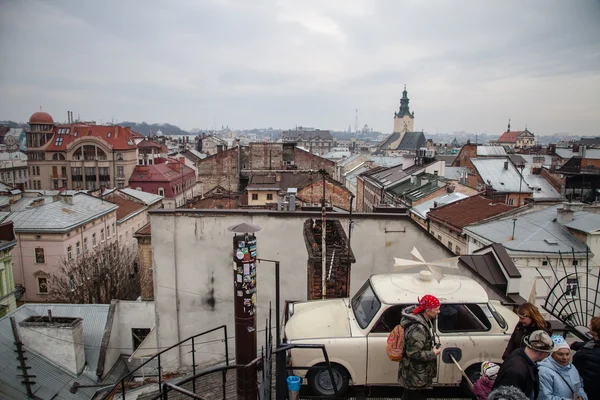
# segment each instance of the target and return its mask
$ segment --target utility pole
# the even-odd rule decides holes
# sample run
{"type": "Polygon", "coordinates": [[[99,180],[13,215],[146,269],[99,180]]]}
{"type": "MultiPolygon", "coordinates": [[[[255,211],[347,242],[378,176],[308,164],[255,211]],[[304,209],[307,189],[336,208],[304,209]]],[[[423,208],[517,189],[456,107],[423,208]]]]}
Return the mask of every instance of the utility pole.
{"type": "Polygon", "coordinates": [[[325,176],[327,173],[323,168],[319,171],[322,175],[322,209],[321,211],[322,215],[321,234],[322,238],[321,238],[322,270],[322,298],[325,299],[326,297],[326,198],[325,185],[326,181],[325,176]]]}

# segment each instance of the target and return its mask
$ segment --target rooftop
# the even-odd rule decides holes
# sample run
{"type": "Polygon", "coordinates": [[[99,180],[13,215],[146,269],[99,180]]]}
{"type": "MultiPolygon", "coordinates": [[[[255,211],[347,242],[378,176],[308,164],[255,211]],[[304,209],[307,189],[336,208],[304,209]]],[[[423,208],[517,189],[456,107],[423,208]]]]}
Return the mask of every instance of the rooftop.
{"type": "Polygon", "coordinates": [[[455,202],[468,197],[467,195],[457,192],[446,194],[427,201],[416,206],[411,208],[410,212],[415,214],[424,219],[426,219],[430,209],[439,207],[448,204],[455,202]]]}
{"type": "Polygon", "coordinates": [[[189,167],[174,160],[167,160],[167,162],[157,163],[152,165],[136,166],[130,178],[130,185],[134,187],[136,182],[169,182],[180,181],[186,177],[193,175],[195,176],[195,172],[189,167]],[[175,169],[180,167],[180,170],[175,169]]]}
{"type": "Polygon", "coordinates": [[[78,226],[95,219],[112,211],[116,210],[118,206],[110,202],[102,200],[84,193],[79,193],[69,197],[73,204],[50,196],[34,197],[23,197],[13,205],[12,212],[6,216],[5,220],[10,220],[14,222],[15,232],[66,232],[71,230],[78,226]],[[34,207],[31,203],[43,201],[43,203],[34,207]]]}
{"type": "Polygon", "coordinates": [[[82,123],[74,123],[72,124],[65,124],[57,125],[53,128],[54,134],[53,138],[49,140],[45,148],[46,151],[65,151],[73,145],[87,138],[97,138],[101,139],[114,149],[123,151],[137,149],[133,138],[131,128],[122,127],[117,125],[112,126],[100,125],[90,125],[82,123]]]}
{"type": "Polygon", "coordinates": [[[96,369],[98,361],[109,309],[109,305],[36,304],[30,303],[22,306],[16,310],[0,319],[0,359],[4,360],[0,369],[0,397],[6,396],[10,398],[27,398],[27,392],[19,377],[20,372],[17,367],[13,334],[11,329],[10,316],[15,317],[17,324],[30,317],[47,315],[49,309],[55,317],[79,317],[83,319],[83,340],[86,362],[83,372],[79,377],[73,375],[30,349],[26,349],[27,364],[30,368],[29,373],[36,376],[33,388],[36,395],[43,399],[91,399],[97,388],[83,388],[78,390],[76,394],[70,394],[69,389],[76,380],[83,385],[92,385],[97,383],[96,369]]]}
{"type": "Polygon", "coordinates": [[[492,203],[491,200],[480,195],[476,195],[439,207],[434,210],[430,210],[428,216],[431,219],[435,219],[448,224],[458,229],[461,229],[469,225],[500,214],[515,209],[503,203],[492,203]]]}
{"type": "Polygon", "coordinates": [[[502,146],[487,146],[481,145],[483,146],[477,146],[477,156],[481,157],[490,156],[506,156],[507,154],[505,150],[502,146]]]}
{"type": "MultiPolygon", "coordinates": [[[[585,253],[586,245],[573,236],[566,227],[556,222],[557,210],[560,206],[552,206],[539,211],[530,212],[514,216],[467,227],[463,230],[470,235],[478,237],[486,242],[501,242],[509,253],[513,252],[538,253],[547,253],[558,254],[559,251],[566,254],[571,253],[572,249],[577,253],[581,252],[585,253]]],[[[576,211],[574,215],[573,226],[580,224],[588,229],[600,229],[600,216],[584,211],[576,211]]]]}
{"type": "Polygon", "coordinates": [[[521,181],[521,174],[507,158],[480,158],[470,160],[484,182],[492,186],[494,190],[500,193],[532,193],[531,189],[521,181]]]}

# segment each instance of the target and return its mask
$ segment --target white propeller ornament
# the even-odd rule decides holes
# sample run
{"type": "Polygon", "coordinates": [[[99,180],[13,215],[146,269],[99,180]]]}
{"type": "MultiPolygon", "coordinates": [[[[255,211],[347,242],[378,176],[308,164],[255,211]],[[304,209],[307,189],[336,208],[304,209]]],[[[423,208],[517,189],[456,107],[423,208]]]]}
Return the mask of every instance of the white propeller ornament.
{"type": "Polygon", "coordinates": [[[414,246],[411,252],[412,260],[408,259],[394,258],[395,262],[394,266],[397,272],[402,270],[418,266],[422,266],[429,270],[436,281],[439,283],[443,277],[443,274],[440,268],[458,268],[458,257],[444,259],[428,262],[427,263],[419,251],[414,246]]]}

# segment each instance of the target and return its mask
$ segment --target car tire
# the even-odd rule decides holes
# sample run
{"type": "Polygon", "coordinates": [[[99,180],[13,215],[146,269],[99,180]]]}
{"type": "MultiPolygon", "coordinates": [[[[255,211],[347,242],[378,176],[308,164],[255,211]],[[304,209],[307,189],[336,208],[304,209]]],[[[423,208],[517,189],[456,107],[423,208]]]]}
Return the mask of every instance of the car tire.
{"type": "MultiPolygon", "coordinates": [[[[468,367],[465,371],[465,373],[469,378],[473,384],[480,378],[481,370],[481,364],[475,364],[468,367]]],[[[469,385],[464,377],[461,380],[460,385],[461,391],[467,396],[475,400],[474,394],[469,385]]]]}
{"type": "MultiPolygon", "coordinates": [[[[317,396],[326,397],[333,397],[335,393],[332,386],[328,368],[311,368],[307,375],[307,381],[310,391],[317,396]]],[[[334,378],[337,384],[337,389],[338,395],[344,394],[348,388],[349,382],[349,374],[345,368],[338,364],[331,363],[331,367],[334,378]]],[[[324,367],[327,365],[323,363],[316,365],[320,367],[324,367]]]]}

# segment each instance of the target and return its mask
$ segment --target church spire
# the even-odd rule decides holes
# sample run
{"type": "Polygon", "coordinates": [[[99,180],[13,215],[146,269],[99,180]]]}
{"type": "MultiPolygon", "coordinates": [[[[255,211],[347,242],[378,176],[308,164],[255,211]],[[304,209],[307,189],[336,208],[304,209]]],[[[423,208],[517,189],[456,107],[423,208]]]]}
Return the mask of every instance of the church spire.
{"type": "Polygon", "coordinates": [[[395,112],[395,117],[401,118],[406,115],[410,116],[410,117],[414,118],[414,113],[411,113],[409,107],[409,99],[407,95],[407,92],[406,85],[404,85],[404,89],[402,93],[402,97],[400,100],[400,106],[399,110],[396,114],[395,112]]]}

